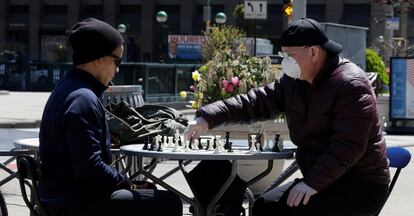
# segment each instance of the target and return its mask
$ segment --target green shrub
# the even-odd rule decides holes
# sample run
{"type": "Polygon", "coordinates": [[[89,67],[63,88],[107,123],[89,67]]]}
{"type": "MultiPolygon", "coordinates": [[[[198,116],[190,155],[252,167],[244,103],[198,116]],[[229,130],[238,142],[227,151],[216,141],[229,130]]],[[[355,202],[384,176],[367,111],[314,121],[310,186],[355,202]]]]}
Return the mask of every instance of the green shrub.
{"type": "Polygon", "coordinates": [[[366,49],[366,71],[369,72],[378,72],[378,74],[380,81],[382,85],[389,85],[389,76],[386,71],[386,67],[384,62],[383,62],[381,58],[374,50],[370,49],[366,49]]]}

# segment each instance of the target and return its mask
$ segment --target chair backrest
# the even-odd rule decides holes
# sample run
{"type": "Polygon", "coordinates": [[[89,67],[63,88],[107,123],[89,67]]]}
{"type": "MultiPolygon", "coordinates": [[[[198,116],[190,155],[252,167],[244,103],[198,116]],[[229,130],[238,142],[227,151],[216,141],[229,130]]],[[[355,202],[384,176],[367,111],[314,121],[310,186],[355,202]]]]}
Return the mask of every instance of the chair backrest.
{"type": "MultiPolygon", "coordinates": [[[[388,147],[387,149],[387,153],[389,162],[389,166],[393,168],[396,168],[396,171],[392,178],[389,188],[389,189],[387,197],[387,200],[390,195],[402,169],[407,166],[410,161],[411,157],[411,153],[406,149],[402,147],[398,146],[393,146],[395,147],[388,147]]],[[[377,215],[379,215],[379,214],[382,209],[381,208],[377,215]]]]}
{"type": "Polygon", "coordinates": [[[38,216],[47,216],[46,212],[42,206],[40,201],[38,188],[39,170],[38,164],[34,158],[28,155],[21,155],[17,157],[17,166],[19,179],[19,183],[22,194],[24,201],[30,210],[31,214],[38,216]],[[28,194],[25,185],[26,185],[30,188],[30,192],[31,202],[28,198],[28,194]]]}

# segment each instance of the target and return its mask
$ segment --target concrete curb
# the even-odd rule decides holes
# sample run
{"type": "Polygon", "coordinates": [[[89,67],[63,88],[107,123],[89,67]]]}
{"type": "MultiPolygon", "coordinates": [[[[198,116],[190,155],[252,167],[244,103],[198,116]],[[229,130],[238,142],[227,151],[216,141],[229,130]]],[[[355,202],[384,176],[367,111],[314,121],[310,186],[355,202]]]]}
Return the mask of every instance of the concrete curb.
{"type": "Polygon", "coordinates": [[[40,127],[40,120],[29,120],[27,121],[14,121],[0,122],[0,128],[35,128],[40,127]]]}
{"type": "Polygon", "coordinates": [[[5,90],[0,90],[0,95],[8,95],[11,93],[9,91],[5,90]]]}

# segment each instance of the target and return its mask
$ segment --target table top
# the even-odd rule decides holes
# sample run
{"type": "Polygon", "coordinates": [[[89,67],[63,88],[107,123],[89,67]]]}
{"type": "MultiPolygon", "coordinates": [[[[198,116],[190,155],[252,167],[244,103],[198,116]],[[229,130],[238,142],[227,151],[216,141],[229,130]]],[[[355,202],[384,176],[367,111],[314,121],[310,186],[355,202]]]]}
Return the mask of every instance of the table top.
{"type": "Polygon", "coordinates": [[[39,139],[37,138],[25,138],[27,139],[23,139],[13,140],[13,143],[15,147],[20,148],[28,149],[33,150],[39,150],[39,139]]]}
{"type": "Polygon", "coordinates": [[[156,158],[176,160],[265,160],[282,159],[286,159],[293,158],[294,154],[293,151],[288,150],[280,152],[273,152],[269,151],[257,152],[250,153],[247,148],[235,148],[233,152],[224,152],[215,154],[214,151],[198,150],[192,150],[187,152],[182,149],[173,153],[172,148],[164,149],[162,152],[145,150],[142,149],[143,145],[141,144],[133,144],[131,145],[125,145],[120,147],[121,152],[132,156],[151,157],[156,158]]]}

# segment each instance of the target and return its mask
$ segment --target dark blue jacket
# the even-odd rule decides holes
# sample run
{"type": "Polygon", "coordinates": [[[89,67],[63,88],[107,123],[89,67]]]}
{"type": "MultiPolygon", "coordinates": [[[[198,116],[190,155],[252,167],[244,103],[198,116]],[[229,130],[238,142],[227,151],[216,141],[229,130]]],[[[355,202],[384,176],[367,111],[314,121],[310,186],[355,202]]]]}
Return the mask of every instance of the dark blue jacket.
{"type": "Polygon", "coordinates": [[[41,123],[39,138],[40,142],[41,174],[39,183],[40,197],[43,202],[54,201],[65,201],[73,199],[86,199],[93,196],[108,195],[117,189],[130,188],[130,180],[109,166],[110,160],[110,145],[109,132],[105,117],[105,111],[99,99],[106,87],[87,72],[77,69],[72,69],[56,87],[49,98],[45,107],[41,123]]]}

